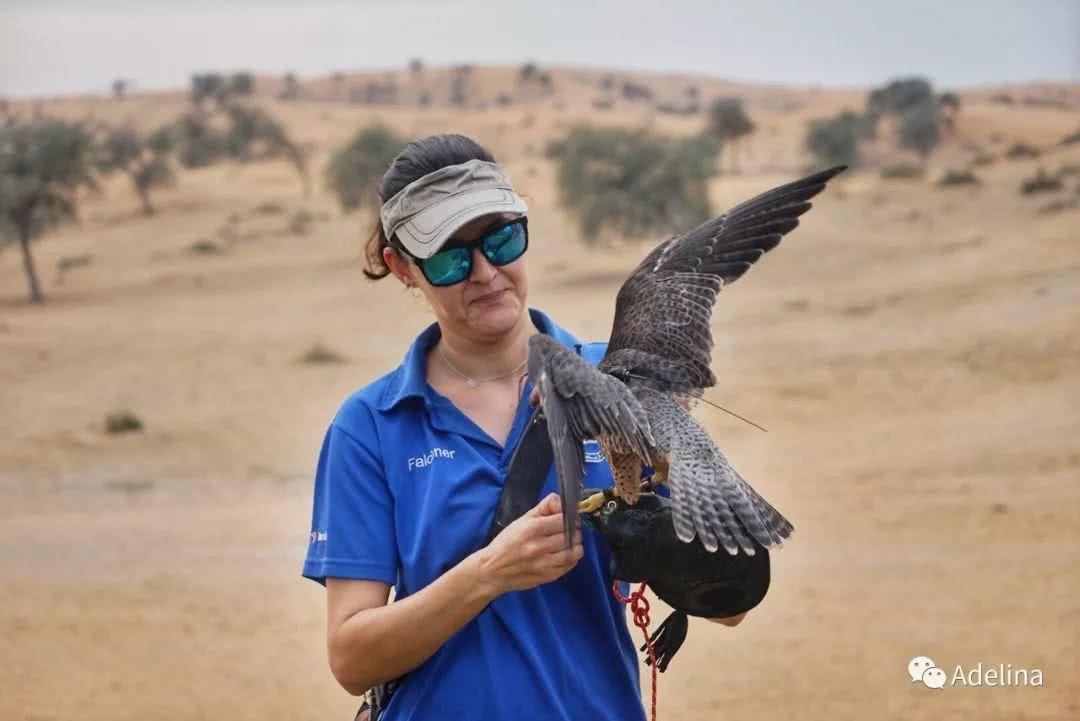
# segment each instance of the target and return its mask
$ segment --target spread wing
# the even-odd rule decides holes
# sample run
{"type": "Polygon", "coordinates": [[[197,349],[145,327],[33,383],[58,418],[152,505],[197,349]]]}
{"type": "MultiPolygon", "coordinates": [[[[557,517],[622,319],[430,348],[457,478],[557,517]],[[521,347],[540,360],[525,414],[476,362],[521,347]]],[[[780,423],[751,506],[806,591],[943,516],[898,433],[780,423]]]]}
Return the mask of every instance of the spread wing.
{"type": "Polygon", "coordinates": [[[538,390],[554,452],[567,546],[572,543],[584,474],[584,441],[603,436],[639,455],[644,460],[649,458],[653,440],[644,409],[626,385],[613,376],[603,373],[576,353],[543,334],[531,336],[529,343],[529,374],[538,390]]]}
{"type": "Polygon", "coordinates": [[[846,168],[839,166],[773,189],[739,205],[683,235],[666,240],[647,255],[619,290],[611,338],[601,369],[615,372],[615,368],[652,378],[651,369],[673,364],[681,369],[681,381],[672,385],[665,371],[666,384],[670,390],[698,390],[716,385],[710,366],[713,343],[710,321],[715,298],[723,285],[736,281],[764,254],[779,244],[783,236],[798,226],[800,216],[811,208],[810,198],[818,194],[830,179],[846,168]]]}

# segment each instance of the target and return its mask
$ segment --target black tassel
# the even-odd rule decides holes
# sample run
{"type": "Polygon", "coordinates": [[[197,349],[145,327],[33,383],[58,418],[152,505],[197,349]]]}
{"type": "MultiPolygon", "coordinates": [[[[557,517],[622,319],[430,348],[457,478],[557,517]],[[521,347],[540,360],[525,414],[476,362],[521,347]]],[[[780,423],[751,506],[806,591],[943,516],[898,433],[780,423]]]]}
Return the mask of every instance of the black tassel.
{"type": "MultiPolygon", "coordinates": [[[[685,640],[688,630],[688,615],[684,612],[675,610],[660,625],[650,638],[654,655],[657,661],[657,668],[660,673],[664,672],[673,657],[681,647],[685,640]]],[[[641,652],[647,652],[648,644],[641,647],[641,652]]]]}

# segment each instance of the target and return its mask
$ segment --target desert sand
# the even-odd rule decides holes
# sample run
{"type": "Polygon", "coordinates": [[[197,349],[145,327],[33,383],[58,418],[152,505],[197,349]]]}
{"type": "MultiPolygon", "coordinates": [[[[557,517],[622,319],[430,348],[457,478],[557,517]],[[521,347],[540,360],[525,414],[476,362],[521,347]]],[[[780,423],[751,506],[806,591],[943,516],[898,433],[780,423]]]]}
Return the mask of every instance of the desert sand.
{"type": "MultiPolygon", "coordinates": [[[[316,191],[307,199],[286,163],[226,164],[180,174],[178,185],[154,195],[160,213],[146,219],[125,180],[117,177],[82,203],[81,221],[44,237],[35,248],[48,303],[29,307],[17,246],[0,251],[0,718],[33,720],[216,719],[350,719],[357,703],[334,683],[325,659],[323,590],[298,576],[309,532],[311,477],[323,432],[343,398],[398,363],[408,343],[431,319],[424,303],[389,282],[367,283],[360,273],[360,246],[372,217],[341,214],[320,180],[327,155],[359,128],[378,120],[407,135],[460,130],[490,146],[531,202],[530,302],[585,339],[606,338],[618,285],[650,243],[588,249],[556,199],[553,164],[543,156],[544,143],[578,121],[648,126],[673,134],[696,131],[702,117],[670,117],[632,106],[593,111],[597,72],[555,69],[556,97],[475,111],[355,106],[330,97],[266,103],[310,151],[316,191]],[[104,415],[128,407],[146,423],[141,433],[105,434],[104,415]],[[341,355],[340,363],[302,364],[300,356],[317,343],[341,355]],[[289,232],[290,217],[303,208],[316,217],[306,236],[289,232]],[[90,261],[60,273],[60,260],[81,256],[90,261]],[[213,242],[216,254],[191,251],[197,241],[213,242]]],[[[957,124],[920,180],[883,180],[872,170],[847,174],[822,195],[797,231],[720,297],[714,316],[718,385],[707,397],[767,427],[766,434],[704,405],[697,412],[742,474],[795,523],[797,533],[773,559],[774,581],[766,600],[736,629],[693,621],[690,639],[659,684],[661,719],[1063,719],[1080,717],[1080,221],[1080,208],[1042,212],[1050,200],[1076,198],[1080,175],[1069,175],[1060,194],[1022,196],[1017,189],[1037,168],[1079,167],[1080,145],[1057,146],[1077,125],[1075,110],[992,103],[993,90],[963,91],[957,124]],[[927,654],[943,667],[1008,664],[1043,672],[1042,687],[926,689],[907,677],[908,659],[927,654]],[[978,147],[997,154],[1018,140],[1042,147],[1042,157],[979,166],[977,187],[938,188],[935,173],[965,163],[978,147]]],[[[810,162],[799,148],[807,119],[862,105],[865,91],[739,85],[719,80],[657,76],[646,79],[674,94],[695,81],[705,97],[737,91],[760,128],[744,144],[740,174],[716,177],[710,190],[717,211],[799,174],[810,162]]],[[[186,108],[183,93],[46,100],[42,112],[152,127],[186,108]]],[[[485,93],[512,80],[514,68],[481,68],[473,76],[485,93]]],[[[1076,85],[1015,89],[1075,99],[1076,85]]]]}

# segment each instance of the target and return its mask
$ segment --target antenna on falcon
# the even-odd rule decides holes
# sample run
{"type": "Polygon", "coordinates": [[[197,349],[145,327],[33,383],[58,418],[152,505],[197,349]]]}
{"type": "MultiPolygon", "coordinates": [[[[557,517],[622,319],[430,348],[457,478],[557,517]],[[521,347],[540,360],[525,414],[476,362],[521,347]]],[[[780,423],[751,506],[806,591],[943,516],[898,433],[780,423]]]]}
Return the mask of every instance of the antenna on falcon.
{"type": "Polygon", "coordinates": [[[695,396],[700,400],[741,420],[765,432],[769,432],[765,428],[754,422],[746,418],[707,399],[703,396],[695,396]]]}
{"type": "MultiPolygon", "coordinates": [[[[698,393],[687,393],[687,394],[742,421],[759,429],[764,432],[768,432],[766,428],[704,397],[704,392],[703,390],[698,393]]],[[[645,376],[627,372],[626,376],[652,383],[656,383],[656,380],[645,376]]]]}

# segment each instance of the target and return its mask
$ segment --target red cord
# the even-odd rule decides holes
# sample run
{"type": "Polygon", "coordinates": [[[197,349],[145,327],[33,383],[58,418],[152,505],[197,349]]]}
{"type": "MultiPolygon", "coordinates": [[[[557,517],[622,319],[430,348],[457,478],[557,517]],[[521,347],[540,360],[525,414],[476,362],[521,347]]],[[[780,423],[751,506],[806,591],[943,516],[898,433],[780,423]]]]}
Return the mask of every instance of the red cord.
{"type": "Polygon", "coordinates": [[[622,603],[629,604],[632,613],[635,625],[642,630],[645,640],[647,658],[651,669],[651,721],[657,721],[657,663],[648,629],[650,622],[649,612],[650,606],[645,594],[647,584],[643,582],[636,591],[631,592],[629,596],[624,596],[619,589],[619,581],[614,581],[612,588],[615,598],[622,603]]]}

